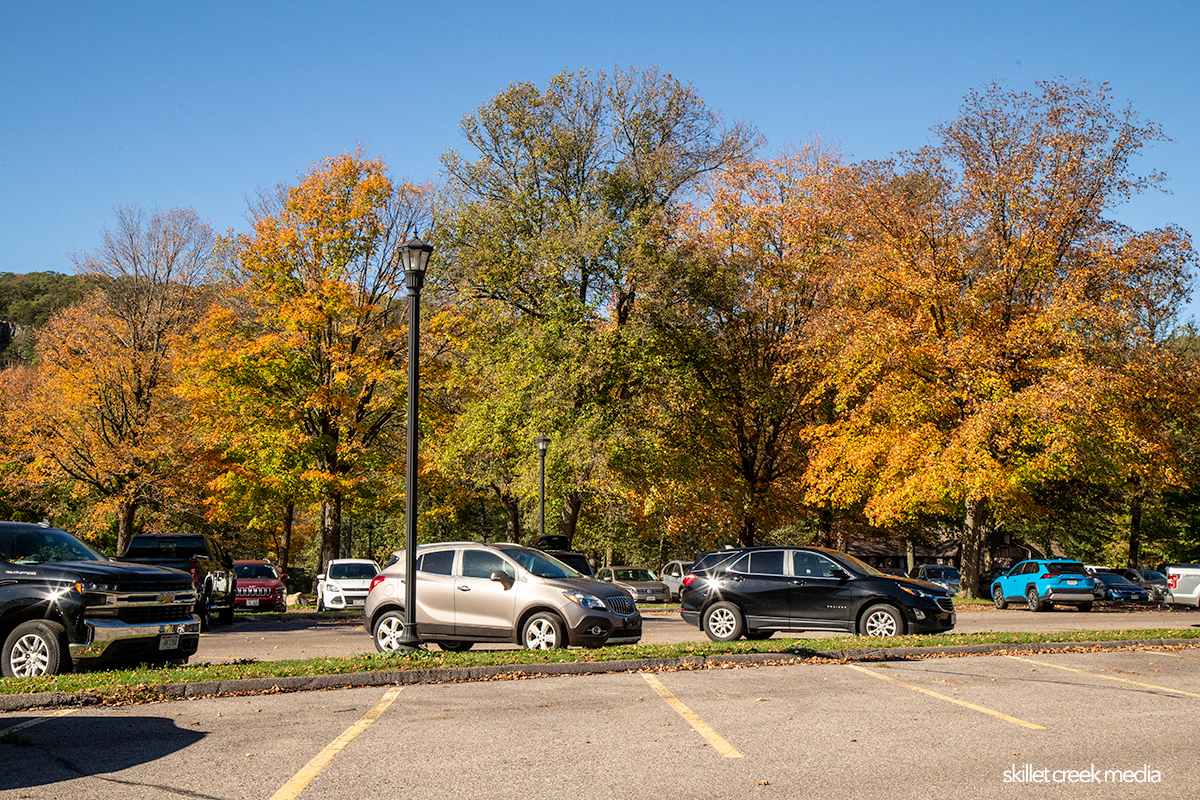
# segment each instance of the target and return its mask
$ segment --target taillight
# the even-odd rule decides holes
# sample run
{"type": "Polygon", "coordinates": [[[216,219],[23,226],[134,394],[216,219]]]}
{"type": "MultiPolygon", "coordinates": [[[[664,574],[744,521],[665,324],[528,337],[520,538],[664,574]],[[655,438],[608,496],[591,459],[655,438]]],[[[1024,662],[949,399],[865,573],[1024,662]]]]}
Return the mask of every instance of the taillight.
{"type": "Polygon", "coordinates": [[[681,582],[684,587],[690,587],[692,583],[696,580],[698,576],[694,574],[688,574],[683,577],[681,582]]]}
{"type": "Polygon", "coordinates": [[[193,586],[198,586],[198,560],[192,560],[187,567],[193,581],[193,586]]]}
{"type": "Polygon", "coordinates": [[[385,580],[385,576],[383,574],[379,574],[374,577],[371,581],[369,588],[369,592],[375,588],[379,584],[385,580]]]}

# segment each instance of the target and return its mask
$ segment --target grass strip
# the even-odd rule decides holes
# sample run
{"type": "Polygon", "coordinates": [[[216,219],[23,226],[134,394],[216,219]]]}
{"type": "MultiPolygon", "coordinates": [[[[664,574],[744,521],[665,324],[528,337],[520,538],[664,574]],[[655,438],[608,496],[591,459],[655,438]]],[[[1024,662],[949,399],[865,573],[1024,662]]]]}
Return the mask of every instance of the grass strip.
{"type": "Polygon", "coordinates": [[[540,651],[509,650],[456,653],[430,650],[412,654],[375,654],[347,657],[268,662],[250,661],[229,664],[139,668],[75,673],[65,675],[0,679],[0,695],[42,692],[86,693],[110,700],[140,694],[151,687],[188,682],[338,674],[411,669],[431,669],[503,665],[609,661],[757,653],[777,653],[785,657],[813,657],[822,652],[880,648],[1064,642],[1071,643],[1152,639],[1200,639],[1200,629],[1146,629],[1142,630],[1041,633],[1001,632],[962,634],[910,635],[890,638],[838,637],[799,640],[782,638],[726,643],[700,642],[654,645],[627,645],[600,648],[540,651]]]}

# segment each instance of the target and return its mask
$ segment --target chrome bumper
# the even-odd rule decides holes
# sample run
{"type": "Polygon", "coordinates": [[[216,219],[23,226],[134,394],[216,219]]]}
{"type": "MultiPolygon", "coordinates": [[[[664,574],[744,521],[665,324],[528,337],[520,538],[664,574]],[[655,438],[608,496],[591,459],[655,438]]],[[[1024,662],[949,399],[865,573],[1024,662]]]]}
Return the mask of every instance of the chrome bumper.
{"type": "Polygon", "coordinates": [[[154,639],[163,634],[200,634],[200,620],[193,614],[190,620],[166,623],[133,624],[114,620],[85,620],[84,625],[88,634],[88,642],[70,643],[69,648],[72,659],[100,658],[114,642],[135,639],[154,639]]]}

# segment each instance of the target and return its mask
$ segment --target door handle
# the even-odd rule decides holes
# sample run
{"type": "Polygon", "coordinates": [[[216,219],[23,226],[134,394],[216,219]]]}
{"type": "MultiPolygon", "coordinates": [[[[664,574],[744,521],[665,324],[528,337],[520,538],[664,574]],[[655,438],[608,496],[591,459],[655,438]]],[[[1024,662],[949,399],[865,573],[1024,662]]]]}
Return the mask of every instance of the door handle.
{"type": "Polygon", "coordinates": [[[456,587],[459,591],[470,591],[470,587],[466,585],[460,585],[456,587]]]}

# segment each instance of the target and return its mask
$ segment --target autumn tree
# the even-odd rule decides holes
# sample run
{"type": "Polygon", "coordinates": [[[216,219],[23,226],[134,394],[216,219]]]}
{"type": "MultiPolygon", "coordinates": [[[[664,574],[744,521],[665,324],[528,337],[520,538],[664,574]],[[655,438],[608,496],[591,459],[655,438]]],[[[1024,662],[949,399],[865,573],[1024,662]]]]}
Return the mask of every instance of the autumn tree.
{"type": "MultiPolygon", "coordinates": [[[[658,269],[674,212],[700,176],[750,153],[757,137],[746,124],[724,125],[693,88],[655,69],[606,72],[562,72],[543,87],[515,82],[461,123],[470,153],[448,152],[442,161],[455,206],[439,233],[442,255],[451,268],[460,308],[471,309],[458,333],[473,358],[461,361],[462,379],[493,397],[505,393],[506,426],[523,415],[527,421],[513,439],[526,446],[489,454],[509,461],[500,471],[513,476],[532,471],[537,461],[531,442],[539,433],[552,436],[551,471],[561,477],[562,533],[573,538],[587,497],[604,487],[609,449],[621,434],[623,412],[636,390],[632,367],[641,357],[638,314],[648,273],[658,269]],[[505,354],[515,346],[519,361],[505,354]]],[[[483,433],[491,418],[482,406],[465,405],[460,428],[446,432],[452,440],[462,431],[475,431],[480,442],[496,442],[505,437],[483,433]]]]}
{"type": "Polygon", "coordinates": [[[814,328],[827,304],[827,273],[842,239],[828,194],[839,159],[817,142],[800,151],[769,160],[738,163],[717,173],[695,203],[681,213],[679,232],[689,254],[654,294],[651,309],[662,379],[648,395],[647,427],[656,433],[638,462],[654,465],[646,477],[651,506],[661,507],[670,527],[696,529],[719,521],[734,532],[742,546],[754,545],[762,529],[795,523],[806,512],[802,479],[807,465],[805,432],[825,416],[828,404],[822,390],[820,340],[814,328]]]}
{"type": "Polygon", "coordinates": [[[972,594],[980,571],[984,522],[1035,511],[1033,489],[1044,483],[1082,475],[1141,474],[1154,461],[1159,483],[1179,479],[1169,445],[1150,425],[1136,425],[1122,393],[1140,393],[1137,368],[1156,347],[1146,317],[1167,320],[1177,311],[1194,259],[1186,232],[1171,228],[1136,233],[1109,218],[1115,206],[1162,181],[1160,173],[1137,174],[1130,161],[1147,143],[1163,139],[1158,126],[1141,121],[1131,109],[1114,110],[1108,86],[1047,82],[1034,95],[991,87],[968,95],[959,118],[934,129],[941,142],[888,161],[862,164],[850,196],[853,251],[839,276],[840,291],[830,329],[838,346],[833,374],[843,418],[822,432],[819,453],[810,471],[811,495],[840,504],[863,502],[873,522],[903,519],[923,510],[959,511],[963,520],[960,538],[964,588],[972,594]]]}
{"type": "Polygon", "coordinates": [[[321,503],[321,543],[316,570],[340,554],[343,504],[361,495],[374,470],[384,466],[381,448],[392,431],[405,425],[405,280],[398,247],[430,223],[428,190],[408,184],[394,185],[381,160],[370,160],[357,153],[328,158],[316,164],[279,203],[258,204],[252,231],[226,242],[232,267],[229,299],[207,316],[184,366],[184,393],[196,404],[206,425],[205,440],[216,446],[244,479],[256,481],[285,508],[290,501],[316,497],[321,503]]]}
{"type": "Polygon", "coordinates": [[[211,227],[189,208],[150,213],[130,205],[118,209],[116,229],[103,231],[99,249],[74,257],[78,272],[97,287],[81,305],[57,312],[38,335],[36,376],[11,417],[14,452],[23,464],[19,480],[26,490],[45,492],[64,485],[89,504],[92,531],[104,528],[104,515],[114,511],[117,519],[117,551],[122,553],[133,532],[138,509],[163,503],[169,493],[187,486],[181,478],[191,467],[181,450],[186,442],[186,410],[172,391],[174,344],[203,313],[213,242],[211,227]]]}

